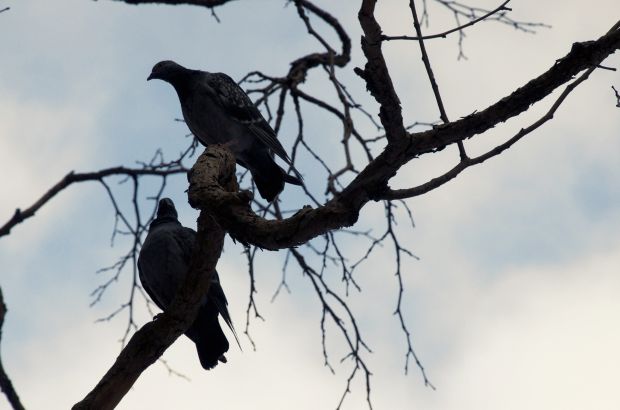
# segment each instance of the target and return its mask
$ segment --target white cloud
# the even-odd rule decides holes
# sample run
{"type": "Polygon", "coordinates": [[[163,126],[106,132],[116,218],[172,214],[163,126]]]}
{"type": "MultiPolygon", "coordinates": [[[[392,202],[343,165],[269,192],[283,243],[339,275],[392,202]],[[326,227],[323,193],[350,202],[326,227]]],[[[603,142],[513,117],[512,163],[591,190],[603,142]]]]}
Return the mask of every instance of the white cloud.
{"type": "Polygon", "coordinates": [[[617,246],[613,251],[593,255],[566,265],[520,269],[500,273],[494,284],[477,287],[467,303],[461,306],[461,315],[453,317],[450,326],[459,330],[453,349],[436,371],[442,380],[434,408],[490,409],[495,408],[517,409],[521,408],[542,409],[556,408],[571,409],[590,408],[611,409],[618,407],[616,370],[620,362],[620,355],[615,348],[620,341],[620,329],[617,324],[620,304],[616,296],[620,290],[620,280],[615,269],[620,262],[620,253],[617,246]]]}

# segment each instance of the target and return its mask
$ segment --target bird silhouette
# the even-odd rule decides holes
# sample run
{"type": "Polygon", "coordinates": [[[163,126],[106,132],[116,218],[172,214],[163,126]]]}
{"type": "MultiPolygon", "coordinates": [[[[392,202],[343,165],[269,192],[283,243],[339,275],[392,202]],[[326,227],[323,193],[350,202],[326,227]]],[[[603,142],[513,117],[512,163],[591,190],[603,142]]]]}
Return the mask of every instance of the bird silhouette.
{"type": "MultiPolygon", "coordinates": [[[[151,224],[138,258],[139,275],[143,287],[155,304],[164,311],[170,306],[177,290],[187,275],[197,233],[192,229],[182,226],[178,220],[178,216],[173,200],[164,197],[158,204],[157,216],[151,224]]],[[[219,275],[215,271],[208,292],[203,298],[197,316],[185,334],[195,343],[202,368],[209,370],[216,366],[218,361],[226,362],[225,354],[229,348],[229,343],[218,321],[218,314],[222,317],[233,333],[235,339],[239,342],[228,311],[226,297],[219,281],[219,275]]]]}
{"type": "Polygon", "coordinates": [[[278,140],[274,131],[244,91],[227,74],[188,69],[172,61],[162,61],[155,65],[147,80],[159,79],[171,84],[177,92],[185,121],[190,130],[203,145],[216,144],[225,144],[232,150],[238,163],[250,171],[260,195],[270,203],[284,188],[285,183],[303,185],[303,178],[293,165],[291,160],[278,140]],[[274,162],[274,154],[281,158],[291,169],[295,175],[290,175],[274,162]]]}

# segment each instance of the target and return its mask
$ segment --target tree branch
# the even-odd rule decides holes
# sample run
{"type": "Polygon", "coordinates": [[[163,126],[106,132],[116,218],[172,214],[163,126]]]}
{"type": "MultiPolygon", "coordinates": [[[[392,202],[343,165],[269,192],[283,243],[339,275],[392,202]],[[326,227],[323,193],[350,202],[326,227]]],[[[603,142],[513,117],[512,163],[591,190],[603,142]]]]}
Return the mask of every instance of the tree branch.
{"type": "Polygon", "coordinates": [[[502,153],[524,137],[544,124],[548,121],[552,119],[555,113],[562,103],[575,88],[589,77],[596,68],[591,68],[569,85],[565,89],[552,106],[543,116],[529,126],[520,130],[518,133],[504,143],[495,147],[484,154],[474,158],[467,158],[461,161],[449,171],[444,174],[416,187],[406,189],[388,190],[381,195],[382,199],[390,200],[410,198],[424,194],[432,190],[437,188],[455,178],[464,170],[474,165],[480,164],[489,159],[502,153]]]}
{"type": "MultiPolygon", "coordinates": [[[[414,28],[418,37],[418,41],[423,61],[439,111],[441,120],[445,123],[450,123],[449,118],[448,118],[435,76],[431,66],[430,60],[427,53],[416,9],[414,0],[410,0],[409,4],[414,23],[414,28]]],[[[457,141],[460,156],[462,160],[466,159],[467,155],[462,141],[457,141]]]]}
{"type": "Polygon", "coordinates": [[[10,234],[11,229],[16,225],[33,216],[44,205],[62,190],[75,183],[90,181],[103,181],[104,178],[111,176],[126,176],[130,177],[145,176],[163,176],[186,172],[189,170],[179,165],[173,168],[165,169],[158,167],[130,168],[120,166],[106,169],[94,172],[80,173],[70,172],[51,188],[40,198],[32,205],[25,210],[17,209],[11,219],[4,224],[0,229],[0,237],[10,234]]]}
{"type": "MultiPolygon", "coordinates": [[[[6,373],[3,366],[1,358],[0,359],[0,388],[6,396],[10,404],[14,410],[24,410],[24,407],[20,401],[19,397],[13,386],[12,382],[6,373]]],[[[2,328],[7,310],[3,297],[2,290],[0,287],[0,342],[2,337],[2,328]]]]}
{"type": "Polygon", "coordinates": [[[404,126],[400,101],[394,88],[381,48],[381,28],[374,16],[376,0],[364,0],[358,14],[358,18],[364,34],[361,41],[362,49],[367,59],[364,69],[355,68],[355,73],[365,80],[367,88],[380,105],[379,117],[386,132],[388,142],[404,139],[407,133],[404,126]]]}
{"type": "Polygon", "coordinates": [[[620,94],[616,88],[612,85],[611,87],[615,94],[615,97],[617,101],[616,107],[620,107],[620,94]]]}
{"type": "Polygon", "coordinates": [[[182,5],[192,5],[205,7],[210,8],[223,5],[234,0],[113,0],[118,1],[133,5],[150,4],[182,5]]]}
{"type": "Polygon", "coordinates": [[[392,36],[382,35],[381,39],[386,41],[395,40],[425,40],[439,38],[446,38],[449,34],[460,31],[486,19],[491,16],[501,11],[510,11],[511,9],[505,6],[512,0],[507,0],[495,9],[490,11],[482,16],[472,20],[467,23],[446,31],[437,34],[429,35],[422,36],[421,33],[416,33],[416,36],[409,36],[405,35],[397,36],[392,36]]]}
{"type": "Polygon", "coordinates": [[[248,191],[234,192],[225,189],[219,182],[234,173],[235,159],[228,149],[220,145],[210,145],[199,158],[189,174],[190,185],[188,193],[190,205],[212,214],[221,226],[234,238],[244,243],[249,243],[267,249],[274,250],[292,247],[302,244],[313,238],[330,230],[352,225],[357,219],[357,211],[347,208],[335,199],[316,209],[306,206],[289,218],[281,220],[267,220],[257,215],[250,207],[251,195],[248,191]]]}
{"type": "Polygon", "coordinates": [[[437,151],[452,143],[464,140],[488,130],[496,125],[520,114],[525,111],[533,104],[541,100],[557,88],[571,79],[581,71],[597,66],[610,55],[620,48],[620,28],[617,23],[608,33],[596,40],[578,43],[574,43],[569,53],[564,57],[556,61],[554,65],[547,71],[494,104],[483,110],[448,124],[442,124],[431,130],[411,134],[411,144],[406,150],[407,160],[425,153],[437,151]]]}

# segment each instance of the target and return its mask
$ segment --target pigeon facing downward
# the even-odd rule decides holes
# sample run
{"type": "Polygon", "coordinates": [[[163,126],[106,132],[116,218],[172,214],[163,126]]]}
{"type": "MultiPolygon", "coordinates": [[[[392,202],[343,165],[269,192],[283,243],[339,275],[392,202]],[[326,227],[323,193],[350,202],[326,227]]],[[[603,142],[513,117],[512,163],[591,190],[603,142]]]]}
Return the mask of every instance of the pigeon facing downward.
{"type": "MultiPolygon", "coordinates": [[[[183,282],[188,271],[196,236],[195,231],[180,224],[173,201],[168,198],[162,198],[159,203],[156,219],[151,223],[147,236],[139,254],[138,265],[140,279],[144,289],[159,308],[165,311],[170,305],[178,288],[183,282]]],[[[229,344],[218,321],[218,313],[224,319],[238,341],[227,307],[227,301],[219,280],[218,272],[215,272],[207,295],[204,296],[196,318],[185,333],[196,345],[200,362],[203,368],[208,370],[216,366],[218,361],[227,362],[224,354],[229,348],[229,344]]]]}
{"type": "Polygon", "coordinates": [[[216,144],[226,144],[234,152],[237,162],[250,171],[259,192],[263,198],[270,202],[283,190],[285,182],[302,186],[302,177],[294,167],[289,157],[270,126],[243,90],[228,76],[222,73],[213,73],[188,69],[172,61],[161,61],[154,66],[148,80],[159,79],[170,83],[177,91],[185,121],[191,131],[203,145],[216,144]],[[274,153],[287,163],[296,176],[290,175],[276,164],[273,157],[274,153]]]}

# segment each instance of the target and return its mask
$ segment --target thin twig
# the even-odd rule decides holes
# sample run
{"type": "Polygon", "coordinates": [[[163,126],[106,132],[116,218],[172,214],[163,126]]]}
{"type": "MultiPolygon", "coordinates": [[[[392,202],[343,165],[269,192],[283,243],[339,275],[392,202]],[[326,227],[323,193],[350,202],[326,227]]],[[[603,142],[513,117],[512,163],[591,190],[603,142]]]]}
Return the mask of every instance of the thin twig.
{"type": "MultiPolygon", "coordinates": [[[[426,40],[438,38],[446,38],[450,34],[464,29],[474,25],[503,10],[510,11],[512,10],[505,6],[512,0],[507,0],[495,9],[487,13],[482,16],[470,21],[467,23],[441,33],[430,35],[426,35],[422,36],[419,32],[417,36],[409,36],[405,35],[397,36],[392,36],[382,35],[380,39],[385,40],[426,40]]],[[[423,18],[427,15],[425,10],[423,14],[423,18]]]]}

